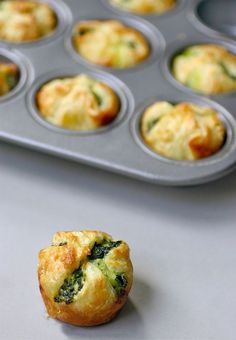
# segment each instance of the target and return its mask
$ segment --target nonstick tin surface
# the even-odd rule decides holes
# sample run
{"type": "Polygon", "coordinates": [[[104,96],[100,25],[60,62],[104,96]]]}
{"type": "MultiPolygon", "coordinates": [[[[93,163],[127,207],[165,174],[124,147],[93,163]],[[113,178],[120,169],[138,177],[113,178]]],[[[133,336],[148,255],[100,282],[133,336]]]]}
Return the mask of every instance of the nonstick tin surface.
{"type": "Polygon", "coordinates": [[[211,29],[205,28],[197,14],[197,7],[201,1],[190,1],[179,0],[176,8],[163,15],[154,15],[136,16],[113,7],[105,0],[82,0],[54,1],[49,2],[55,9],[59,23],[57,31],[49,37],[33,43],[13,44],[1,42],[0,56],[17,62],[23,75],[19,87],[10,95],[0,99],[0,138],[4,140],[49,153],[155,183],[171,185],[190,185],[203,183],[220,177],[232,170],[236,163],[236,125],[235,118],[236,97],[235,93],[208,97],[192,91],[177,83],[170,74],[169,63],[172,56],[183,47],[197,43],[217,43],[226,46],[229,50],[236,52],[235,39],[215,30],[213,38],[211,29]],[[182,162],[169,160],[155,154],[143,144],[139,132],[139,118],[146,106],[152,103],[156,99],[164,99],[171,102],[188,101],[216,108],[225,124],[227,132],[227,140],[221,151],[213,156],[200,161],[182,162]],[[80,73],[87,73],[109,84],[120,96],[121,106],[118,118],[108,126],[91,133],[72,132],[55,127],[43,121],[38,115],[34,100],[37,89],[45,82],[56,77],[64,77],[80,73]],[[148,40],[152,51],[149,58],[138,66],[122,70],[100,67],[90,64],[76,54],[71,43],[71,36],[76,22],[90,18],[105,19],[110,18],[120,20],[142,32],[148,40]]]}

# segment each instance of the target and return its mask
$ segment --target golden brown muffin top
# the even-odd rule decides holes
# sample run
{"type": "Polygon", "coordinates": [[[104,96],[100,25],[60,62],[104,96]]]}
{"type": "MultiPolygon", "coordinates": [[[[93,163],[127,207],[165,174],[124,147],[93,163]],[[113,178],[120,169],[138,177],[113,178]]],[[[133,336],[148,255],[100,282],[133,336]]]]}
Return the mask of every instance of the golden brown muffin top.
{"type": "Polygon", "coordinates": [[[35,1],[31,1],[23,0],[19,1],[11,0],[4,0],[0,2],[0,39],[3,40],[16,43],[23,42],[28,42],[36,40],[49,35],[49,34],[55,30],[57,22],[56,16],[54,12],[48,4],[35,1]]]}
{"type": "Polygon", "coordinates": [[[89,21],[83,21],[77,24],[74,31],[74,44],[75,48],[79,54],[90,62],[101,66],[123,68],[131,67],[138,64],[148,57],[150,53],[150,47],[145,37],[140,32],[135,29],[125,25],[119,21],[113,20],[91,20],[89,21]]]}
{"type": "Polygon", "coordinates": [[[167,11],[172,9],[176,4],[176,0],[124,0],[110,0],[110,3],[119,8],[125,11],[132,12],[138,14],[161,14],[167,11]]]}
{"type": "Polygon", "coordinates": [[[8,93],[17,85],[19,78],[19,70],[17,66],[13,63],[0,63],[0,96],[6,95],[8,93]]]}
{"type": "Polygon", "coordinates": [[[106,125],[115,119],[119,112],[119,99],[113,90],[106,84],[87,75],[82,74],[74,77],[61,79],[55,79],[43,85],[37,94],[37,105],[42,116],[49,122],[59,127],[74,130],[93,130],[106,125]]]}
{"type": "Polygon", "coordinates": [[[207,94],[216,94],[230,92],[236,90],[236,56],[222,46],[221,45],[207,44],[197,45],[187,48],[174,58],[173,63],[173,75],[178,81],[194,90],[207,94]]]}
{"type": "Polygon", "coordinates": [[[174,105],[167,102],[157,102],[146,109],[143,115],[141,123],[141,131],[143,139],[148,146],[157,153],[168,158],[178,160],[195,160],[204,158],[214,154],[223,146],[226,133],[224,125],[221,120],[218,113],[213,108],[203,107],[190,103],[181,103],[174,105]]]}
{"type": "Polygon", "coordinates": [[[114,241],[109,234],[98,231],[72,231],[70,232],[58,232],[54,235],[52,246],[41,250],[39,254],[39,263],[38,272],[41,292],[48,311],[49,315],[69,323],[83,325],[91,325],[103,323],[109,321],[117,312],[125,302],[132,284],[132,266],[129,256],[129,249],[127,245],[124,241],[114,241]]]}

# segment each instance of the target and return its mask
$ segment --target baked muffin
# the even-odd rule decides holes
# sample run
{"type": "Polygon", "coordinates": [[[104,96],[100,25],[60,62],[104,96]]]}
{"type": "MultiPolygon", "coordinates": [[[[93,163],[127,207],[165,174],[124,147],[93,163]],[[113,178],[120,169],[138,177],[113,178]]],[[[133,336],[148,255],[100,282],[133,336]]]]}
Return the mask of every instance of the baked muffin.
{"type": "Polygon", "coordinates": [[[52,317],[74,325],[87,326],[97,325],[108,322],[113,318],[126,302],[132,285],[132,266],[129,255],[129,246],[123,241],[114,241],[108,234],[98,231],[73,231],[69,232],[58,232],[54,235],[52,245],[44,249],[39,252],[38,278],[41,292],[48,314],[52,317]]]}
{"type": "Polygon", "coordinates": [[[0,63],[0,96],[6,95],[8,93],[17,85],[19,77],[19,71],[17,66],[13,63],[0,63]]]}
{"type": "Polygon", "coordinates": [[[11,1],[3,0],[0,4],[0,40],[2,40],[16,43],[33,41],[49,35],[49,34],[55,30],[57,23],[56,15],[55,14],[48,4],[33,1],[29,1],[23,0],[19,1],[9,0],[11,1]]]}
{"type": "Polygon", "coordinates": [[[126,68],[138,64],[148,57],[150,50],[148,42],[142,34],[133,28],[126,26],[120,22],[115,20],[92,20],[88,21],[83,21],[76,25],[74,32],[74,45],[77,52],[84,58],[90,62],[101,66],[121,68],[126,68]]]}
{"type": "Polygon", "coordinates": [[[226,134],[225,128],[217,112],[213,109],[206,107],[202,107],[189,103],[184,102],[174,105],[167,102],[156,102],[145,110],[141,122],[141,133],[145,143],[153,150],[157,153],[168,158],[178,160],[197,160],[214,154],[223,146],[226,134]]]}
{"type": "Polygon", "coordinates": [[[194,90],[207,94],[215,94],[224,93],[236,90],[236,55],[233,54],[220,45],[204,44],[206,45],[198,45],[187,48],[174,58],[173,63],[173,74],[176,79],[177,80],[186,86],[194,90]]]}
{"type": "Polygon", "coordinates": [[[110,3],[115,6],[125,11],[132,12],[138,14],[161,14],[167,11],[172,9],[176,4],[176,0],[124,0],[110,0],[110,3]]]}
{"type": "Polygon", "coordinates": [[[49,122],[59,127],[74,130],[93,130],[108,124],[115,119],[119,111],[119,99],[113,90],[106,84],[83,74],[72,78],[56,79],[45,84],[38,92],[36,98],[38,108],[43,118],[44,118],[49,122]]]}

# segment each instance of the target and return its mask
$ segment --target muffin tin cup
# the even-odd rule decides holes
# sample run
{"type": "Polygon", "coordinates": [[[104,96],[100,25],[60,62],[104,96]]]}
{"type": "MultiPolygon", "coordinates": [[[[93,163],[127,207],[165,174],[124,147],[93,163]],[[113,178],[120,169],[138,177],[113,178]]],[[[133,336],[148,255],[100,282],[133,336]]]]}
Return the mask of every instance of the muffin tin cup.
{"type": "Polygon", "coordinates": [[[194,0],[180,0],[178,7],[162,15],[148,15],[143,18],[124,12],[119,11],[119,15],[105,1],[83,0],[50,0],[49,3],[56,6],[58,13],[62,13],[62,27],[49,37],[31,43],[14,44],[14,50],[7,51],[2,43],[1,53],[5,59],[13,61],[19,66],[22,77],[16,88],[7,95],[0,99],[0,139],[34,149],[146,181],[166,185],[185,186],[205,183],[221,177],[236,168],[236,98],[235,93],[223,94],[211,96],[212,100],[203,94],[195,92],[176,81],[170,72],[169,63],[174,54],[186,47],[198,43],[210,43],[221,44],[234,53],[236,49],[232,41],[220,38],[210,39],[206,31],[203,35],[187,16],[198,2],[194,0]],[[185,101],[205,106],[211,106],[218,111],[227,131],[227,139],[221,150],[213,156],[197,161],[178,161],[165,158],[152,151],[142,140],[139,129],[140,116],[148,105],[156,100],[164,100],[175,103],[185,101]],[[107,126],[91,131],[78,131],[63,129],[48,122],[38,112],[35,100],[36,93],[42,85],[53,79],[73,76],[84,73],[105,82],[117,93],[121,102],[121,109],[116,119],[107,126]],[[100,67],[85,60],[75,51],[71,40],[74,27],[79,20],[112,19],[120,20],[129,26],[133,27],[145,35],[152,49],[150,57],[136,66],[124,69],[100,67]]]}
{"type": "Polygon", "coordinates": [[[197,0],[194,2],[190,3],[189,12],[189,18],[196,28],[203,33],[210,36],[220,38],[231,39],[236,40],[236,23],[235,18],[236,8],[236,4],[235,0],[197,0]]]}
{"type": "Polygon", "coordinates": [[[110,86],[115,93],[118,97],[120,102],[120,108],[116,118],[109,124],[103,127],[100,127],[94,130],[82,131],[62,128],[52,124],[43,118],[38,109],[36,103],[36,95],[37,93],[43,85],[55,79],[60,79],[74,77],[78,75],[78,72],[73,68],[66,68],[62,70],[55,70],[49,74],[44,75],[37,80],[31,88],[27,95],[26,100],[27,106],[33,118],[43,126],[55,132],[70,135],[78,135],[82,136],[100,133],[104,132],[115,127],[122,122],[129,113],[133,111],[134,104],[134,100],[131,92],[125,84],[115,77],[111,75],[107,74],[103,72],[93,71],[86,69],[79,73],[79,74],[83,73],[110,86]]]}
{"type": "Polygon", "coordinates": [[[229,42],[222,40],[216,39],[202,38],[197,40],[191,39],[186,40],[183,42],[174,43],[168,46],[166,50],[165,55],[162,61],[162,69],[165,76],[168,81],[177,88],[183,92],[187,94],[194,94],[213,98],[218,99],[216,98],[226,97],[231,98],[236,96],[236,91],[232,91],[224,93],[214,94],[206,94],[200,91],[197,91],[188,87],[177,80],[175,78],[171,71],[172,66],[172,62],[175,56],[176,56],[184,50],[184,49],[195,45],[214,44],[220,45],[225,48],[230,52],[236,55],[236,46],[229,42]]]}
{"type": "Polygon", "coordinates": [[[27,58],[17,51],[4,48],[5,47],[0,47],[0,60],[1,62],[12,63],[16,64],[18,68],[19,72],[19,79],[15,87],[8,93],[6,95],[0,96],[0,104],[6,101],[13,100],[16,96],[20,94],[26,89],[27,83],[31,82],[34,76],[34,72],[31,64],[27,58]]]}
{"type": "Polygon", "coordinates": [[[162,13],[150,13],[144,14],[136,13],[129,11],[122,10],[122,9],[117,6],[111,4],[109,0],[100,0],[106,7],[119,15],[126,15],[142,17],[148,20],[149,19],[157,17],[159,19],[167,17],[173,15],[183,8],[187,0],[178,0],[176,1],[176,5],[173,8],[162,13]]]}
{"type": "Polygon", "coordinates": [[[49,5],[55,13],[57,20],[57,25],[54,31],[53,31],[48,35],[32,41],[16,42],[12,42],[5,40],[0,40],[1,45],[10,46],[15,48],[22,47],[26,48],[40,46],[49,43],[53,41],[62,35],[66,30],[67,29],[72,17],[71,14],[69,7],[63,1],[59,0],[35,0],[40,3],[45,3],[49,5]]]}
{"type": "Polygon", "coordinates": [[[145,20],[141,19],[137,19],[132,17],[128,18],[124,18],[124,16],[120,16],[112,14],[108,16],[82,17],[78,17],[74,20],[69,33],[66,38],[65,44],[68,51],[74,60],[88,67],[98,69],[109,72],[124,73],[131,71],[137,71],[138,69],[142,69],[147,66],[158,58],[160,59],[165,48],[165,41],[162,35],[158,29],[150,23],[145,20]],[[124,68],[113,67],[109,67],[98,65],[87,60],[81,56],[76,50],[73,44],[73,39],[74,29],[77,24],[82,21],[86,21],[87,20],[116,20],[120,21],[125,25],[129,27],[133,28],[141,33],[146,39],[149,44],[150,48],[150,55],[145,59],[141,62],[136,65],[124,68]]]}
{"type": "Polygon", "coordinates": [[[223,107],[217,103],[211,100],[205,98],[199,97],[198,98],[194,97],[179,95],[167,97],[163,95],[151,99],[136,109],[136,114],[131,121],[131,129],[134,139],[139,146],[143,151],[147,153],[151,156],[162,162],[166,162],[175,166],[179,167],[179,166],[187,168],[192,167],[209,167],[217,163],[222,162],[227,158],[235,151],[236,145],[236,122],[233,116],[223,107]],[[144,112],[149,106],[153,104],[158,101],[164,101],[176,104],[183,102],[187,102],[195,104],[199,106],[205,107],[209,107],[214,109],[218,112],[219,116],[225,127],[226,133],[226,139],[224,144],[220,150],[212,156],[204,158],[199,160],[189,161],[176,160],[165,157],[157,153],[148,146],[143,139],[141,134],[140,127],[142,116],[144,112]]]}

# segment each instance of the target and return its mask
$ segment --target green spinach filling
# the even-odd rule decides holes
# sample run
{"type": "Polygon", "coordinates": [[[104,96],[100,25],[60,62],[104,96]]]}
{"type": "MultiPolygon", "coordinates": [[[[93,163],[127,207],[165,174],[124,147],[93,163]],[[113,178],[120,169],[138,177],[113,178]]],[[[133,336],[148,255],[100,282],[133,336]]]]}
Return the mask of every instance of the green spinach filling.
{"type": "Polygon", "coordinates": [[[67,304],[69,304],[73,302],[75,297],[82,288],[83,287],[84,275],[82,270],[80,267],[74,271],[69,277],[65,279],[63,284],[59,290],[58,294],[54,299],[55,302],[59,303],[64,302],[67,304]]]}
{"type": "Polygon", "coordinates": [[[100,269],[104,276],[106,276],[106,277],[111,285],[115,291],[117,296],[120,297],[125,294],[125,289],[127,286],[128,282],[126,276],[122,273],[117,274],[112,270],[108,268],[103,259],[97,259],[91,262],[100,269]]]}
{"type": "Polygon", "coordinates": [[[104,257],[109,253],[111,249],[118,247],[122,242],[123,241],[115,241],[107,240],[100,244],[95,243],[94,247],[92,248],[90,256],[88,257],[91,262],[99,268],[106,277],[115,291],[117,295],[117,296],[121,297],[125,293],[125,289],[127,286],[128,282],[126,276],[122,273],[116,273],[112,270],[108,268],[104,261],[104,257]]]}
{"type": "MultiPolygon", "coordinates": [[[[126,276],[122,273],[116,273],[108,268],[103,259],[110,251],[112,249],[119,246],[123,241],[117,241],[105,240],[102,244],[95,243],[90,255],[88,256],[88,260],[98,267],[106,277],[112,286],[116,293],[118,297],[120,297],[125,294],[125,289],[128,283],[126,276]]],[[[79,292],[82,288],[84,283],[84,275],[81,266],[65,279],[63,284],[59,290],[58,295],[54,299],[55,302],[60,303],[65,302],[63,303],[69,304],[73,302],[75,297],[79,292]]],[[[66,242],[61,242],[58,246],[62,246],[66,244],[66,242]]]]}
{"type": "Polygon", "coordinates": [[[233,80],[236,80],[236,76],[235,76],[232,74],[230,72],[226,65],[222,62],[222,63],[219,64],[221,68],[226,75],[233,80]]]}
{"type": "Polygon", "coordinates": [[[162,117],[158,117],[158,118],[153,119],[148,122],[147,127],[148,132],[152,130],[152,129],[156,124],[157,123],[158,123],[161,118],[162,117]]]}
{"type": "Polygon", "coordinates": [[[6,74],[6,81],[10,89],[14,88],[16,86],[17,82],[18,81],[16,76],[8,74],[7,76],[6,74]]]}
{"type": "Polygon", "coordinates": [[[115,241],[107,240],[100,244],[96,243],[95,244],[93,248],[92,248],[90,256],[88,256],[89,261],[90,260],[101,259],[105,257],[105,255],[107,255],[111,249],[119,246],[122,242],[123,241],[115,241]]]}

